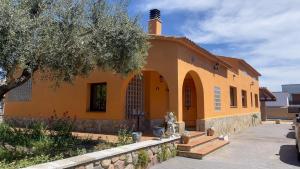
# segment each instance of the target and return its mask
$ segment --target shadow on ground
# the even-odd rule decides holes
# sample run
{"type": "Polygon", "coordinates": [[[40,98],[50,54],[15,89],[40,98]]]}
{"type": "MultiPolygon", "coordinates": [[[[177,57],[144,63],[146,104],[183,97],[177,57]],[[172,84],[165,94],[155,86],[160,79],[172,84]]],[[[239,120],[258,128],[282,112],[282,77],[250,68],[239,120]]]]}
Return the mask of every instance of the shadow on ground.
{"type": "Polygon", "coordinates": [[[279,157],[280,155],[280,160],[285,163],[290,165],[299,166],[300,168],[300,163],[297,159],[297,150],[295,145],[282,145],[280,148],[279,157]]]}
{"type": "Polygon", "coordinates": [[[295,139],[295,132],[289,132],[286,136],[286,137],[291,139],[295,139]]]}

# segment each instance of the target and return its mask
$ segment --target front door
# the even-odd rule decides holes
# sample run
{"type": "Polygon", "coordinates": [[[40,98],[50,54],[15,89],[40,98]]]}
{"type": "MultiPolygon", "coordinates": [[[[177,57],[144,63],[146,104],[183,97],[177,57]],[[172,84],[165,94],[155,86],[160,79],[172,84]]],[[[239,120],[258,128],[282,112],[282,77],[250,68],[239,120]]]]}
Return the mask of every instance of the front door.
{"type": "Polygon", "coordinates": [[[183,121],[184,121],[187,128],[188,129],[195,129],[197,116],[197,102],[196,91],[194,81],[191,76],[187,76],[184,81],[183,87],[182,91],[184,92],[182,93],[183,99],[183,121]]]}

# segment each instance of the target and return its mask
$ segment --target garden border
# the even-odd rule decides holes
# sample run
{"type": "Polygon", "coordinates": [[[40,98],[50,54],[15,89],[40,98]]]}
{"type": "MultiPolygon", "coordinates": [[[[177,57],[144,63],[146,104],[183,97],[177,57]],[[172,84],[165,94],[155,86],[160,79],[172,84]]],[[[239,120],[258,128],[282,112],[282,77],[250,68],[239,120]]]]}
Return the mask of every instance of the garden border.
{"type": "MultiPolygon", "coordinates": [[[[119,157],[126,154],[131,153],[137,153],[141,150],[149,150],[154,147],[158,149],[160,145],[169,144],[171,143],[171,147],[176,150],[176,144],[180,139],[180,137],[173,137],[165,139],[157,140],[150,140],[136,143],[118,147],[104,150],[96,152],[89,153],[82,155],[64,159],[46,163],[36,165],[25,168],[26,169],[72,169],[76,168],[85,169],[100,169],[106,167],[101,166],[102,161],[109,159],[113,163],[109,165],[116,165],[117,161],[114,160],[115,157],[119,157]]],[[[157,155],[160,151],[153,152],[152,157],[149,159],[151,164],[149,165],[155,165],[157,160],[157,155]]],[[[121,164],[121,168],[125,167],[125,162],[121,164]]],[[[120,168],[120,166],[117,167],[120,168]]]]}

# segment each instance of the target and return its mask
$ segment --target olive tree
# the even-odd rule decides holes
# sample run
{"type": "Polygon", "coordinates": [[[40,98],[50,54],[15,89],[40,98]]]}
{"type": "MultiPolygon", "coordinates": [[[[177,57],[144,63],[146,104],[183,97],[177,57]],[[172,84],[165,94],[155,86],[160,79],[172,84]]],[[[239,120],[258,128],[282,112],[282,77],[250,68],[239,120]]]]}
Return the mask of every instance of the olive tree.
{"type": "Polygon", "coordinates": [[[2,100],[7,92],[23,84],[31,78],[38,72],[42,74],[44,78],[52,81],[56,84],[63,82],[72,82],[78,76],[86,76],[94,69],[99,68],[104,71],[110,71],[122,74],[141,70],[145,62],[149,46],[147,35],[140,26],[136,17],[131,19],[127,12],[127,1],[121,1],[116,2],[101,0],[0,0],[0,100],[2,100]]]}

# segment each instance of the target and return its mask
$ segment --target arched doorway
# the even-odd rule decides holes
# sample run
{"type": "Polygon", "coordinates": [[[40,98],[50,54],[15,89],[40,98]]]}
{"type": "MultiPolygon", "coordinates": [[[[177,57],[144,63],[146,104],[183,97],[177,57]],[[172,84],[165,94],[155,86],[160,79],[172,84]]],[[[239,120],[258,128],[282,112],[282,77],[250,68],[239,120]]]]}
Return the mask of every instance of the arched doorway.
{"type": "Polygon", "coordinates": [[[158,124],[156,123],[161,123],[164,119],[165,114],[169,111],[169,89],[167,83],[162,75],[155,71],[143,71],[141,75],[136,75],[129,81],[126,92],[126,100],[125,111],[126,119],[131,120],[135,120],[137,123],[138,130],[151,129],[151,126],[158,124]]]}
{"type": "Polygon", "coordinates": [[[191,71],[186,74],[183,84],[182,89],[182,104],[183,120],[185,124],[187,130],[196,130],[197,126],[197,119],[203,119],[204,117],[204,106],[203,89],[201,81],[197,73],[193,71],[191,71]]]}

